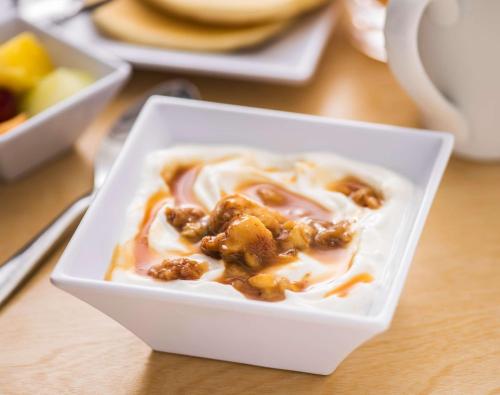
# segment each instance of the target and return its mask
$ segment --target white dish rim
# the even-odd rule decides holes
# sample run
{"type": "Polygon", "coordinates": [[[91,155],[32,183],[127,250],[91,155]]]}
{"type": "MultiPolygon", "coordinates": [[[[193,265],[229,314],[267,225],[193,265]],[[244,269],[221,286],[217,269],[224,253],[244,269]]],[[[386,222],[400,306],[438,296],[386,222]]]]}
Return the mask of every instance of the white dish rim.
{"type": "MultiPolygon", "coordinates": [[[[354,324],[384,330],[389,326],[405,282],[415,249],[436,192],[452,151],[454,138],[450,133],[424,130],[349,120],[340,120],[311,115],[194,100],[163,97],[152,97],[148,101],[136,122],[127,141],[108,178],[112,179],[123,163],[131,153],[134,142],[145,122],[157,105],[181,105],[186,107],[207,109],[225,112],[253,115],[265,115],[283,119],[289,119],[321,124],[369,128],[390,133],[402,134],[415,133],[440,142],[440,146],[429,176],[429,181],[422,192],[422,200],[411,227],[401,259],[402,263],[395,272],[392,284],[385,298],[385,303],[377,314],[369,315],[360,315],[335,311],[297,309],[296,307],[241,299],[237,300],[214,295],[203,295],[180,291],[134,284],[124,284],[101,280],[82,278],[65,273],[65,253],[61,258],[51,276],[52,284],[62,288],[69,288],[74,286],[91,290],[101,290],[119,295],[141,295],[145,297],[184,304],[213,307],[237,312],[243,308],[245,312],[257,314],[266,314],[294,320],[322,323],[349,324],[354,324]]],[[[96,198],[96,202],[108,192],[109,184],[107,181],[96,198]]],[[[91,226],[87,214],[79,226],[91,226]]],[[[69,243],[74,243],[75,236],[69,243]]],[[[93,204],[89,210],[93,209],[93,204]]]]}

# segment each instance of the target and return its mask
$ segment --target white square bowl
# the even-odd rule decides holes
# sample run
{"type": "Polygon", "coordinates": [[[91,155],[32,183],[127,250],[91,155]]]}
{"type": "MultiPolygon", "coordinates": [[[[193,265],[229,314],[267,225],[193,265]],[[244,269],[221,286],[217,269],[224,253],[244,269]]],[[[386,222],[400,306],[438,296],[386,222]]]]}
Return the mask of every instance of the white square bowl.
{"type": "Polygon", "coordinates": [[[140,68],[167,70],[175,70],[212,75],[217,75],[245,79],[267,81],[290,84],[302,84],[307,82],[313,75],[319,62],[320,57],[327,42],[331,31],[335,24],[340,10],[338,5],[334,4],[307,15],[282,34],[269,42],[255,48],[227,53],[208,53],[159,48],[123,42],[104,36],[96,29],[89,15],[82,15],[60,27],[68,36],[91,43],[112,53],[140,68]]]}
{"type": "Polygon", "coordinates": [[[10,180],[18,177],[50,158],[69,148],[77,138],[117,92],[127,79],[130,72],[130,65],[92,49],[86,48],[51,33],[42,27],[38,27],[23,20],[13,16],[0,20],[0,43],[22,32],[27,31],[33,32],[47,49],[55,65],[76,68],[85,70],[95,77],[95,82],[68,98],[37,114],[7,133],[0,135],[0,178],[10,180]]]}
{"type": "Polygon", "coordinates": [[[149,101],[138,119],[124,148],[105,184],[75,233],[51,277],[54,284],[94,306],[119,322],[156,350],[319,374],[329,374],[357,346],[388,327],[398,300],[426,217],[451,151],[453,140],[450,134],[347,121],[340,121],[312,116],[180,99],[154,97],[149,101]],[[307,309],[251,300],[230,300],[215,296],[205,296],[154,287],[116,283],[103,280],[114,248],[123,229],[126,210],[137,189],[145,157],[149,152],[180,143],[249,145],[279,152],[316,151],[331,151],[354,159],[384,166],[410,179],[416,188],[408,213],[398,232],[399,240],[388,266],[382,303],[367,315],[358,315],[307,309]]]}

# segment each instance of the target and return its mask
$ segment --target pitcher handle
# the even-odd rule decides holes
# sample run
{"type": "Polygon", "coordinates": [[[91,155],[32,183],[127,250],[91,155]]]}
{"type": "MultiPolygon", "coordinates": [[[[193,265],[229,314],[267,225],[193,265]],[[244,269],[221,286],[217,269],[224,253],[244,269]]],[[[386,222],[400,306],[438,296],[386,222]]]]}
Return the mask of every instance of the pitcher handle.
{"type": "MultiPolygon", "coordinates": [[[[468,138],[468,127],[465,119],[458,109],[443,96],[430,79],[421,60],[418,48],[418,29],[425,10],[432,0],[391,0],[388,5],[384,32],[389,65],[396,77],[420,108],[426,118],[433,120],[433,128],[454,133],[457,143],[462,143],[468,138]]],[[[451,6],[459,7],[455,0],[449,0],[440,5],[442,12],[451,6]]]]}

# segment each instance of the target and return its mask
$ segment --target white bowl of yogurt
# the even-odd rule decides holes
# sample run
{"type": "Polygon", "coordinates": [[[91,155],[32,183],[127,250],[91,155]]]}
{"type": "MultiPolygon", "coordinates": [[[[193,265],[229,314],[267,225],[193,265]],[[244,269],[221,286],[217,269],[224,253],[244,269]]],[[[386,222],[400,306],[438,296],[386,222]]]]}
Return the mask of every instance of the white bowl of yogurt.
{"type": "Polygon", "coordinates": [[[426,217],[454,143],[450,134],[378,125],[196,101],[155,97],[147,103],[106,183],[79,226],[51,277],[54,284],[98,308],[141,338],[155,350],[318,374],[330,374],[351,351],[389,326],[426,217]]]}

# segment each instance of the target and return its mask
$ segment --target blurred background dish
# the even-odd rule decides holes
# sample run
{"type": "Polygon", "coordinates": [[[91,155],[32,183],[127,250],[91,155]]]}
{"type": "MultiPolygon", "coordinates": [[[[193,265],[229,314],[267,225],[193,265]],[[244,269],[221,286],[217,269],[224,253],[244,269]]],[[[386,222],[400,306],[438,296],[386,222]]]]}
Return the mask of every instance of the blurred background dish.
{"type": "Polygon", "coordinates": [[[345,7],[349,17],[347,20],[349,28],[351,42],[363,53],[375,59],[385,62],[387,58],[385,48],[384,29],[386,10],[386,6],[389,0],[345,0],[345,7]]]}
{"type": "Polygon", "coordinates": [[[114,0],[93,12],[93,19],[100,32],[122,41],[167,48],[200,51],[228,51],[252,47],[263,44],[297,21],[300,14],[325,4],[328,0],[273,0],[264,2],[220,0],[208,2],[193,0],[114,0]]]}
{"type": "Polygon", "coordinates": [[[303,13],[311,10],[328,2],[328,0],[268,0],[264,1],[246,0],[214,0],[210,1],[190,0],[140,0],[157,6],[165,11],[192,20],[217,25],[237,26],[267,23],[275,21],[281,21],[293,18],[303,13]]]}
{"type": "Polygon", "coordinates": [[[120,41],[164,48],[199,51],[229,51],[261,44],[281,32],[289,25],[289,21],[279,21],[262,24],[245,26],[224,26],[200,24],[189,20],[182,19],[174,15],[161,12],[142,1],[134,0],[114,0],[109,4],[100,8],[93,13],[92,18],[97,27],[102,33],[120,41]]]}
{"type": "MultiPolygon", "coordinates": [[[[214,27],[197,24],[198,33],[189,30],[185,27],[194,23],[176,21],[177,26],[183,26],[180,38],[178,30],[148,26],[147,32],[141,31],[130,34],[121,29],[121,35],[133,36],[135,44],[107,36],[95,26],[90,15],[83,14],[58,27],[63,34],[75,39],[92,44],[113,53],[137,67],[152,69],[173,70],[225,76],[229,77],[297,84],[306,82],[312,77],[331,31],[335,24],[338,13],[336,5],[332,3],[290,22],[275,22],[260,26],[239,27],[239,34],[229,34],[227,25],[219,31],[214,27]],[[177,49],[157,46],[162,39],[162,34],[172,38],[177,49]],[[200,32],[205,29],[220,38],[208,41],[200,32]],[[201,51],[202,45],[211,46],[211,52],[201,51]],[[177,48],[183,44],[191,50],[177,48]],[[150,45],[145,45],[145,36],[150,45]],[[289,23],[290,27],[281,32],[289,23]],[[137,43],[139,35],[142,43],[137,43]]],[[[112,20],[117,16],[107,17],[108,21],[104,22],[104,16],[114,8],[122,11],[121,17],[137,26],[138,20],[123,13],[123,4],[132,5],[132,0],[118,0],[99,8],[96,12],[95,17],[102,28],[109,30],[112,24],[116,36],[116,23],[112,20]]],[[[154,18],[173,21],[173,17],[166,17],[161,10],[154,18]]],[[[145,6],[136,4],[136,8],[145,6]]]]}
{"type": "Polygon", "coordinates": [[[130,66],[114,58],[66,40],[42,27],[38,27],[16,17],[10,17],[0,22],[0,88],[0,137],[0,179],[12,180],[31,170],[45,161],[70,148],[75,140],[85,129],[88,124],[109,101],[125,82],[129,73],[130,66]]]}

